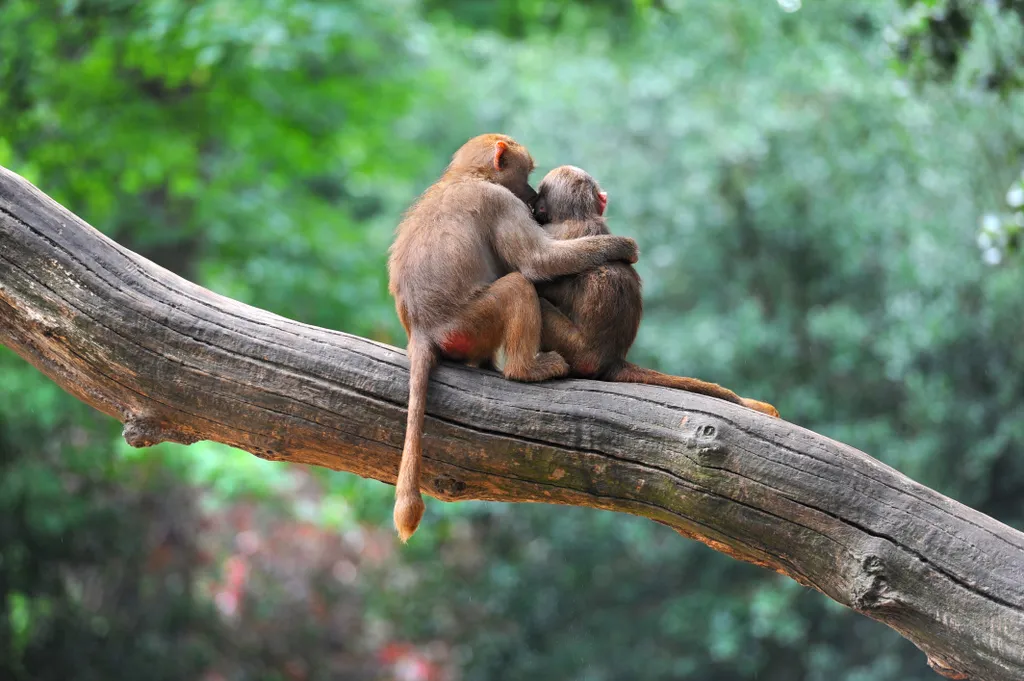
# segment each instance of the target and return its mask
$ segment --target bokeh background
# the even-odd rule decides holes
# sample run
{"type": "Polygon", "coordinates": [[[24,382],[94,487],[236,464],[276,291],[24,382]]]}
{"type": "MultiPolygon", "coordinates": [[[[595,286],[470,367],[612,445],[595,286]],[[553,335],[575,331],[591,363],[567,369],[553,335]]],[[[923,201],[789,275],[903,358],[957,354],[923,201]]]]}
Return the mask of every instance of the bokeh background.
{"type": "MultiPolygon", "coordinates": [[[[0,0],[0,161],[122,244],[209,288],[289,317],[405,346],[386,287],[385,252],[402,211],[436,176],[462,141],[480,132],[505,131],[531,147],[541,173],[566,162],[591,170],[609,192],[612,229],[640,240],[648,311],[632,359],[663,370],[707,378],[776,404],[790,420],[863,449],[931,487],[1024,529],[1024,264],[1020,253],[1024,119],[1024,4],[1016,0],[806,0],[492,0],[0,0]]],[[[0,678],[14,681],[467,680],[921,681],[935,679],[921,653],[895,633],[775,574],[731,560],[649,521],[587,509],[429,501],[426,520],[411,545],[400,550],[389,525],[392,488],[344,474],[268,462],[212,443],[130,450],[117,423],[77,403],[9,351],[0,347],[0,678]]]]}

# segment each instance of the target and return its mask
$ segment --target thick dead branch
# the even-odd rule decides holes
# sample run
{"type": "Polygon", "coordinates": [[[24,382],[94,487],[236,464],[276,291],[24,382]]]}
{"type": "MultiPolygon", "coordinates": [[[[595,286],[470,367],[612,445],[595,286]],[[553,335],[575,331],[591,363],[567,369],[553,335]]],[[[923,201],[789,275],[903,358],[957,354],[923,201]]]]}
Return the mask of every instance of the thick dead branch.
{"type": "MultiPolygon", "coordinates": [[[[445,365],[430,384],[424,491],[438,498],[573,504],[636,514],[659,521],[724,553],[777,571],[897,630],[925,651],[933,668],[951,678],[1005,681],[1024,680],[1024,534],[918,484],[859,451],[806,430],[722,401],[665,389],[575,381],[520,385],[481,371],[445,365]]],[[[218,295],[179,278],[109,240],[16,175],[0,168],[0,339],[74,396],[123,422],[125,439],[134,446],[215,439],[265,458],[314,464],[392,483],[398,466],[405,420],[407,362],[401,350],[356,337],[294,322],[218,295]]]]}

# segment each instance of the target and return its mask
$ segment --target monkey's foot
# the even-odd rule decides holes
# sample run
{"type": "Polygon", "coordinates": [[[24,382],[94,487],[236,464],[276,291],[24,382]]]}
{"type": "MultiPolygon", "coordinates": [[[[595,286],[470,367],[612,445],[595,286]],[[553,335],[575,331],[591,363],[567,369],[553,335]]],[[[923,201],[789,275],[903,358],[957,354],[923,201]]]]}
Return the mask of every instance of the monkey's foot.
{"type": "Polygon", "coordinates": [[[776,418],[780,418],[780,415],[777,409],[773,406],[767,403],[751,399],[741,398],[744,406],[776,418]]]}
{"type": "Polygon", "coordinates": [[[506,365],[504,374],[506,378],[523,382],[537,382],[566,376],[569,372],[569,366],[560,354],[553,352],[542,352],[536,356],[532,365],[522,369],[506,365]]]}

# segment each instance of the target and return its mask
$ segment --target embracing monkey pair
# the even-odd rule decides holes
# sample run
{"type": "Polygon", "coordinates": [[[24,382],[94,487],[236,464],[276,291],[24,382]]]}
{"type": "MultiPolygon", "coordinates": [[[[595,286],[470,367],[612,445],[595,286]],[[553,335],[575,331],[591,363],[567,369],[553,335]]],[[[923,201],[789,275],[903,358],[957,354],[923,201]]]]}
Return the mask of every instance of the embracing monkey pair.
{"type": "Polygon", "coordinates": [[[527,149],[506,135],[488,134],[469,139],[455,154],[441,178],[413,204],[398,227],[389,260],[390,291],[409,339],[407,349],[410,365],[408,421],[397,484],[394,522],[400,538],[406,542],[418,527],[425,508],[420,492],[421,444],[430,371],[442,357],[476,366],[491,365],[499,349],[505,350],[504,377],[514,380],[532,382],[567,376],[667,386],[724,399],[778,417],[772,405],[742,398],[720,386],[695,379],[666,375],[624,361],[635,338],[642,314],[641,281],[631,266],[638,258],[637,244],[630,238],[611,235],[603,217],[607,196],[586,172],[568,165],[549,172],[535,192],[527,180],[535,165],[527,149]]]}

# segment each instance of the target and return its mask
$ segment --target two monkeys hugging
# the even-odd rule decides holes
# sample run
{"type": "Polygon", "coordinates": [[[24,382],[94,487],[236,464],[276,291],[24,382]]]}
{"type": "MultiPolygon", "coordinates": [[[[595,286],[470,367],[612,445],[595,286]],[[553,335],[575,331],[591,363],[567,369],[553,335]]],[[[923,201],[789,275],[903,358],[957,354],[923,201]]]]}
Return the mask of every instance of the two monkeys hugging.
{"type": "Polygon", "coordinates": [[[641,281],[632,266],[638,259],[638,246],[631,238],[611,235],[603,216],[608,196],[586,171],[564,165],[547,173],[536,192],[528,182],[535,163],[525,147],[503,134],[486,134],[471,139],[456,152],[441,178],[418,198],[399,225],[389,258],[389,289],[408,337],[410,376],[407,429],[396,488],[394,523],[403,542],[417,529],[425,508],[420,492],[421,447],[429,374],[440,358],[493,368],[497,351],[504,349],[503,375],[512,380],[533,382],[566,376],[664,386],[712,396],[778,417],[777,409],[766,403],[742,398],[724,387],[692,378],[673,376],[636,366],[624,360],[637,334],[642,314],[641,281]]]}

